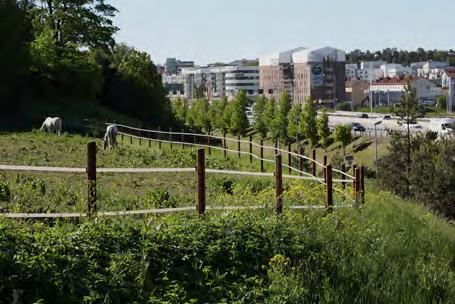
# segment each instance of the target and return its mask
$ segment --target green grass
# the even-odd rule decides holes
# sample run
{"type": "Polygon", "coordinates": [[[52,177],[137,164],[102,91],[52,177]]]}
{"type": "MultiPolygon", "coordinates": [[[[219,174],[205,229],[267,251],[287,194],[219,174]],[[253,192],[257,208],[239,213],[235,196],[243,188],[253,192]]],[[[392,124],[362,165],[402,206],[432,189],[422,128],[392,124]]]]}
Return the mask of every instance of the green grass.
{"type": "Polygon", "coordinates": [[[324,217],[322,212],[287,212],[277,217],[271,209],[243,212],[209,212],[203,219],[188,212],[165,217],[127,218],[82,222],[78,224],[54,222],[51,227],[45,223],[0,221],[0,264],[3,270],[0,274],[0,296],[10,303],[15,298],[26,303],[52,303],[64,301],[68,303],[338,303],[452,303],[455,296],[455,281],[453,263],[455,248],[455,229],[421,207],[400,200],[386,193],[367,194],[369,203],[361,209],[343,209],[324,217]]]}
{"type": "MultiPolygon", "coordinates": [[[[196,211],[167,215],[67,220],[0,220],[0,299],[7,302],[28,303],[215,303],[452,303],[455,296],[455,227],[423,207],[378,190],[373,181],[367,181],[366,205],[334,210],[333,215],[321,210],[289,210],[291,205],[324,205],[324,187],[313,182],[286,181],[283,197],[284,213],[278,216],[274,211],[274,178],[242,178],[208,175],[207,179],[207,205],[261,205],[263,209],[252,211],[208,211],[204,217],[197,216],[196,211]]],[[[99,174],[99,210],[124,210],[195,205],[196,173],[180,174],[99,174]]],[[[46,212],[84,210],[87,185],[84,174],[2,172],[0,176],[0,206],[4,212],[46,212]]],[[[60,137],[37,132],[5,135],[0,136],[0,164],[85,167],[86,145],[92,138],[66,134],[60,137]]],[[[195,150],[164,147],[159,152],[157,147],[125,141],[117,151],[98,151],[97,160],[100,167],[186,167],[195,165],[195,150]]],[[[220,152],[207,157],[207,167],[257,171],[258,162],[250,164],[248,157],[238,158],[236,154],[225,160],[220,152]]],[[[335,204],[342,204],[344,195],[335,194],[335,204]]],[[[361,137],[356,144],[369,139],[361,137]]]]}
{"type": "MultiPolygon", "coordinates": [[[[197,182],[196,173],[98,173],[97,184],[98,189],[97,210],[102,211],[133,210],[188,206],[195,206],[197,198],[197,182]]],[[[8,213],[15,212],[84,212],[86,208],[87,188],[86,175],[82,173],[24,172],[5,171],[0,173],[0,185],[7,189],[0,197],[0,212],[8,213]]],[[[86,167],[86,144],[94,138],[65,134],[60,137],[41,132],[13,134],[0,136],[0,163],[14,165],[54,166],[69,167],[86,167]]],[[[148,148],[148,142],[143,142],[141,147],[136,139],[132,145],[125,139],[118,150],[108,151],[99,150],[97,154],[97,167],[124,168],[158,167],[173,168],[195,168],[197,163],[196,148],[183,150],[175,144],[171,151],[169,145],[163,145],[160,151],[156,142],[148,148]]],[[[260,178],[245,176],[222,175],[209,173],[207,177],[207,206],[236,205],[274,205],[274,177],[260,178]]],[[[236,154],[225,159],[223,153],[213,151],[212,156],[207,153],[206,162],[208,168],[260,172],[259,163],[256,159],[250,164],[249,157],[238,158],[236,154]]],[[[302,200],[301,204],[324,204],[324,191],[311,183],[296,182],[286,178],[284,182],[285,187],[292,188],[308,185],[308,189],[295,190],[303,196],[320,198],[302,200]],[[316,188],[314,195],[304,195],[305,191],[312,192],[316,188]]],[[[340,204],[345,201],[340,193],[335,193],[335,203],[340,204]]],[[[273,173],[273,164],[266,163],[266,170],[273,173]]],[[[101,140],[96,139],[99,146],[101,140]]]]}

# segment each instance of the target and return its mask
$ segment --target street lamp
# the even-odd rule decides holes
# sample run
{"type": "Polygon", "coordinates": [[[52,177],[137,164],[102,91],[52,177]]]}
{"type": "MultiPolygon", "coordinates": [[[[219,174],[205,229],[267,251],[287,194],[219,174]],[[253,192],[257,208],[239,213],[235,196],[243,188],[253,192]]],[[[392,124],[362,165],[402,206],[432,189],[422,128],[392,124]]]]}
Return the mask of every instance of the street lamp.
{"type": "Polygon", "coordinates": [[[376,162],[375,160],[376,177],[377,179],[378,173],[378,146],[377,129],[377,125],[381,124],[383,122],[381,121],[377,121],[374,123],[375,137],[376,146],[375,149],[375,156],[376,162]]]}

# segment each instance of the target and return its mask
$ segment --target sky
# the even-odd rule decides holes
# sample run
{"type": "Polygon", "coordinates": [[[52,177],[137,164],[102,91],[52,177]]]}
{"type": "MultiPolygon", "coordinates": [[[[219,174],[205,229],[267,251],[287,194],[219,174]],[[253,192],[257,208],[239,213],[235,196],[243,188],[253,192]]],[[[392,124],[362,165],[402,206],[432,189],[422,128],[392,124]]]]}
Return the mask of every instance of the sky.
{"type": "Polygon", "coordinates": [[[194,60],[197,66],[215,62],[228,62],[243,58],[254,59],[271,53],[275,53],[302,46],[307,47],[329,46],[338,48],[348,52],[355,49],[374,50],[395,47],[399,49],[414,50],[420,47],[427,49],[446,49],[455,48],[455,37],[452,24],[455,0],[383,0],[379,1],[363,0],[190,0],[106,0],[119,10],[113,22],[121,29],[115,36],[117,42],[124,42],[150,54],[154,63],[161,64],[169,57],[185,60],[194,60]]]}

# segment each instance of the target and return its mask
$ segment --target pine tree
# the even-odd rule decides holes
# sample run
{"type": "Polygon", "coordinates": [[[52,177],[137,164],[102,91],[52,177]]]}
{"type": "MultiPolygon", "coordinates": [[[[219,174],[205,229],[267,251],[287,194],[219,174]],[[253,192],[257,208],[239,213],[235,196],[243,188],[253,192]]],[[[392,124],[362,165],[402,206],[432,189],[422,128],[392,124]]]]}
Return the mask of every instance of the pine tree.
{"type": "Polygon", "coordinates": [[[287,127],[288,123],[287,116],[291,108],[291,98],[290,94],[285,90],[281,95],[278,102],[277,106],[275,110],[275,116],[272,121],[272,136],[275,140],[279,140],[283,142],[287,142],[287,127]]]}
{"type": "Polygon", "coordinates": [[[317,117],[317,133],[320,139],[320,143],[325,150],[327,150],[326,149],[330,142],[330,130],[328,125],[329,119],[327,112],[326,107],[323,107],[321,115],[317,117]]]}
{"type": "Polygon", "coordinates": [[[318,140],[317,127],[316,128],[317,112],[313,101],[311,98],[307,98],[307,100],[304,106],[299,124],[299,133],[303,136],[310,141],[311,148],[317,144],[318,140]]]}
{"type": "Polygon", "coordinates": [[[302,113],[302,107],[300,103],[295,103],[289,112],[287,117],[288,123],[287,130],[287,134],[288,138],[295,140],[297,140],[296,136],[298,131],[298,121],[300,120],[302,113]]]}
{"type": "Polygon", "coordinates": [[[351,142],[352,138],[351,131],[351,127],[347,125],[336,125],[335,128],[333,136],[335,141],[341,143],[343,148],[343,155],[345,155],[345,147],[351,142]]]}
{"type": "Polygon", "coordinates": [[[238,94],[236,95],[235,99],[231,101],[232,105],[232,114],[230,124],[230,131],[234,133],[239,133],[245,135],[249,124],[246,112],[247,101],[246,94],[244,90],[240,90],[238,94]]]}
{"type": "Polygon", "coordinates": [[[254,129],[260,136],[263,140],[267,135],[267,126],[265,123],[265,119],[264,113],[267,100],[266,100],[265,96],[261,95],[257,99],[255,103],[254,110],[254,118],[255,120],[254,129]]]}
{"type": "Polygon", "coordinates": [[[271,96],[269,100],[266,103],[264,110],[263,118],[264,122],[268,129],[269,132],[270,130],[270,128],[275,115],[276,102],[274,96],[271,96]]]}

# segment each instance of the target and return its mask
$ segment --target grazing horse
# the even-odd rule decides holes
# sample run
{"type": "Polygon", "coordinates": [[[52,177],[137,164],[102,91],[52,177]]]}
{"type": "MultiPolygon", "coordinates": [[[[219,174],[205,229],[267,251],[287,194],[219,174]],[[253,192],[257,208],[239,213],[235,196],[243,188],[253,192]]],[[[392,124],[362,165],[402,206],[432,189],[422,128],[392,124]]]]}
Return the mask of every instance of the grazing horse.
{"type": "Polygon", "coordinates": [[[59,137],[62,131],[62,122],[61,118],[57,117],[51,118],[53,117],[47,117],[43,123],[40,130],[42,131],[46,128],[49,133],[54,133],[54,130],[59,137]]]}
{"type": "Polygon", "coordinates": [[[103,140],[102,139],[103,145],[103,149],[104,151],[109,143],[109,150],[111,150],[113,148],[118,147],[118,144],[116,138],[118,133],[118,129],[116,125],[114,124],[112,124],[108,126],[103,140]]]}

